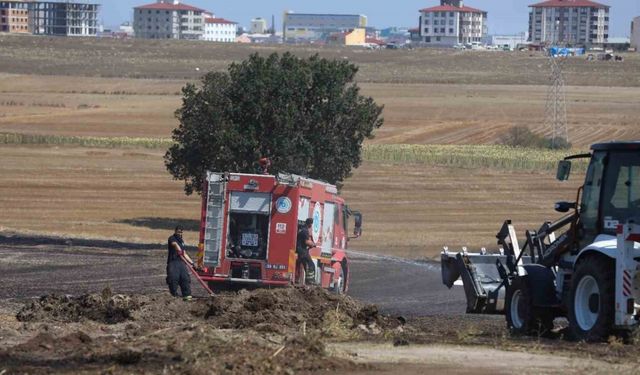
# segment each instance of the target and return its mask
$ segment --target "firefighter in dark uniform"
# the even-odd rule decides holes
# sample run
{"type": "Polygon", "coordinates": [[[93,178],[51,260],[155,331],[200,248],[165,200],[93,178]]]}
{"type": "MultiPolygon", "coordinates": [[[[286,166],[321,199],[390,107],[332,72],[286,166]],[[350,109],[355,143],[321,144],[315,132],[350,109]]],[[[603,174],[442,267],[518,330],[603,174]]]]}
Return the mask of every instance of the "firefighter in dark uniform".
{"type": "Polygon", "coordinates": [[[182,297],[186,301],[192,300],[191,292],[189,271],[180,257],[182,254],[188,262],[190,262],[193,267],[193,262],[185,250],[185,246],[182,235],[184,230],[181,226],[177,226],[173,235],[168,238],[167,276],[166,281],[169,287],[170,292],[172,296],[176,297],[178,296],[177,291],[179,285],[182,297]]]}
{"type": "Polygon", "coordinates": [[[296,250],[299,260],[305,269],[306,279],[306,283],[315,283],[315,265],[309,253],[310,248],[317,247],[311,237],[311,228],[313,224],[313,218],[307,218],[303,227],[301,226],[297,234],[297,243],[296,250]]]}

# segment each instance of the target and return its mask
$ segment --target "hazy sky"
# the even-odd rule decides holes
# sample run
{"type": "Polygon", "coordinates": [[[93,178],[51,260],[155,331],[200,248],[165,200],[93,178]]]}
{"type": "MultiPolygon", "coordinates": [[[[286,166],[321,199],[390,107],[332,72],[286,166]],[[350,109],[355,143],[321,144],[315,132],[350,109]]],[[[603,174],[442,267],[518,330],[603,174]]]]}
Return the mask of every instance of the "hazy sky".
{"type": "MultiPolygon", "coordinates": [[[[418,22],[418,10],[429,6],[439,5],[439,0],[404,0],[386,1],[364,0],[240,0],[232,1],[186,0],[185,3],[212,11],[218,16],[238,22],[241,26],[248,26],[251,18],[260,17],[271,19],[271,15],[275,15],[277,28],[281,28],[281,20],[284,10],[290,10],[298,12],[363,14],[368,16],[369,25],[381,28],[389,26],[400,26],[415,27],[418,22]]],[[[522,32],[528,28],[528,5],[543,1],[541,0],[466,0],[465,5],[488,11],[489,34],[500,34],[522,32]]],[[[610,36],[628,36],[630,32],[630,23],[632,18],[640,15],[640,0],[602,0],[597,1],[611,6],[610,27],[610,36]]],[[[132,7],[154,2],[156,0],[94,0],[102,4],[101,18],[107,26],[117,25],[124,21],[130,21],[132,17],[132,7]]]]}

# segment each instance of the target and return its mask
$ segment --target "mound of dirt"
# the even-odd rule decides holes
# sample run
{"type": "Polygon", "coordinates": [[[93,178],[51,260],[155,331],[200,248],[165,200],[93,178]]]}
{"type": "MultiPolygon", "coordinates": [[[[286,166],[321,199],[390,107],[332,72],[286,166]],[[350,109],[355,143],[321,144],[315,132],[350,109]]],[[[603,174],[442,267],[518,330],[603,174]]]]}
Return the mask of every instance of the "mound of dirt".
{"type": "Polygon", "coordinates": [[[283,337],[264,337],[256,333],[219,330],[207,326],[199,327],[179,325],[164,329],[162,334],[148,334],[133,338],[98,337],[93,339],[79,331],[56,337],[48,333],[40,333],[24,343],[5,350],[0,350],[0,363],[11,373],[30,373],[35,374],[56,372],[65,373],[143,373],[256,375],[261,374],[281,374],[308,373],[312,371],[334,371],[363,368],[351,361],[330,356],[325,350],[325,346],[318,335],[299,335],[283,337]]]}
{"type": "Polygon", "coordinates": [[[22,322],[79,322],[85,320],[91,320],[108,324],[116,324],[132,318],[132,313],[141,307],[137,297],[118,294],[114,294],[107,288],[100,294],[88,294],[77,297],[54,295],[47,295],[29,303],[20,310],[15,318],[22,322]]]}
{"type": "Polygon", "coordinates": [[[281,289],[262,289],[251,292],[243,291],[236,295],[219,297],[210,302],[204,318],[215,327],[237,329],[252,328],[259,331],[269,331],[283,333],[288,330],[299,330],[303,325],[308,329],[321,329],[327,326],[329,319],[337,319],[350,328],[354,328],[360,325],[381,324],[382,319],[375,306],[364,305],[348,297],[331,294],[324,289],[316,288],[283,288],[281,289]]]}
{"type": "Polygon", "coordinates": [[[389,328],[397,323],[379,314],[376,306],[363,304],[343,295],[336,295],[320,288],[291,287],[293,288],[263,289],[220,294],[210,299],[197,299],[187,303],[166,294],[146,295],[130,295],[114,294],[107,288],[100,294],[87,294],[76,297],[51,295],[44,296],[25,305],[17,314],[17,320],[24,322],[78,322],[89,320],[101,323],[112,324],[135,320],[140,326],[154,328],[165,323],[190,323],[204,322],[212,328],[231,329],[251,329],[256,331],[289,334],[293,332],[320,330],[332,337],[350,337],[349,331],[364,327],[364,332],[380,332],[376,327],[389,328]]]}

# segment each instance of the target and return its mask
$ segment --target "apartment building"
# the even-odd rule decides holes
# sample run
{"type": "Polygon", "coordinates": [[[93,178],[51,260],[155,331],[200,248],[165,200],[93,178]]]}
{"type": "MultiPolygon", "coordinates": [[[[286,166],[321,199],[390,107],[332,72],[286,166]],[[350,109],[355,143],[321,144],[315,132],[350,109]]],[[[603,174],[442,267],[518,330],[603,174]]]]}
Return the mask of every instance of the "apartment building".
{"type": "Polygon", "coordinates": [[[631,26],[630,42],[630,46],[636,50],[636,52],[640,52],[640,16],[633,18],[633,20],[631,26]]]}
{"type": "Polygon", "coordinates": [[[442,0],[440,5],[420,10],[420,40],[427,45],[440,46],[452,46],[458,44],[465,44],[475,42],[481,42],[487,37],[487,12],[482,10],[466,6],[462,0],[442,0]]]}
{"type": "Polygon", "coordinates": [[[0,32],[11,33],[29,33],[29,9],[28,11],[29,2],[25,1],[0,1],[0,32]]]}
{"type": "Polygon", "coordinates": [[[583,46],[607,43],[609,36],[609,6],[588,0],[551,0],[531,5],[530,4],[529,25],[530,42],[537,44],[563,44],[583,46]]]}
{"type": "Polygon", "coordinates": [[[333,34],[367,27],[367,17],[363,15],[329,14],[307,14],[303,13],[285,12],[283,19],[283,41],[290,43],[294,43],[298,42],[307,43],[321,40],[325,41],[333,34]]]}
{"type": "Polygon", "coordinates": [[[207,41],[220,42],[235,42],[237,33],[237,23],[232,21],[227,20],[222,18],[205,18],[205,25],[203,39],[207,41]]]}
{"type": "Polygon", "coordinates": [[[31,32],[35,35],[70,36],[96,36],[98,31],[98,23],[97,19],[100,5],[93,3],[80,3],[69,1],[29,1],[29,27],[31,32]]]}
{"type": "Polygon", "coordinates": [[[155,3],[139,6],[134,8],[134,32],[136,38],[153,39],[179,39],[198,40],[203,38],[205,23],[205,18],[214,16],[204,10],[181,2],[176,0],[159,0],[155,3]]]}

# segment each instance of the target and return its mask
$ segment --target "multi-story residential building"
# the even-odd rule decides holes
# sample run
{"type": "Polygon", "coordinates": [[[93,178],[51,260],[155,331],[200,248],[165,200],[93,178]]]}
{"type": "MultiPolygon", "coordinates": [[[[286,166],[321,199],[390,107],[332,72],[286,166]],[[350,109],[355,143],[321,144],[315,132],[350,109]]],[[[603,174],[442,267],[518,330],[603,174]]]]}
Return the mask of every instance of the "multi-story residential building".
{"type": "Polygon", "coordinates": [[[36,35],[73,36],[96,36],[98,31],[98,23],[97,19],[100,5],[95,3],[80,3],[72,1],[31,1],[29,4],[29,23],[31,32],[36,35]]]}
{"type": "Polygon", "coordinates": [[[0,1],[0,32],[19,33],[29,33],[37,35],[72,36],[96,36],[98,31],[98,23],[97,18],[100,5],[93,3],[81,3],[68,0],[48,1],[26,0],[14,0],[12,1],[0,1]]]}
{"type": "Polygon", "coordinates": [[[631,25],[630,44],[631,48],[635,48],[636,52],[640,52],[640,16],[634,18],[631,25]]]}
{"type": "Polygon", "coordinates": [[[13,33],[29,33],[29,1],[0,1],[0,32],[13,33]]]}
{"type": "Polygon", "coordinates": [[[205,18],[205,25],[203,39],[208,41],[221,42],[235,42],[237,33],[237,23],[220,18],[205,18]]]}
{"type": "Polygon", "coordinates": [[[441,46],[452,46],[458,44],[464,44],[483,41],[486,37],[487,33],[487,12],[464,5],[463,0],[441,0],[440,6],[436,6],[420,10],[420,35],[421,41],[428,45],[441,46]]]}
{"type": "Polygon", "coordinates": [[[250,33],[253,34],[263,34],[267,33],[268,28],[267,23],[267,21],[263,18],[259,17],[251,20],[250,29],[250,33]]]}
{"type": "Polygon", "coordinates": [[[195,40],[202,39],[204,32],[204,21],[208,14],[205,10],[183,3],[177,0],[157,0],[156,3],[140,6],[134,8],[134,29],[135,37],[147,39],[186,39],[195,40]]]}
{"type": "Polygon", "coordinates": [[[606,43],[609,37],[609,6],[587,0],[550,0],[530,5],[529,26],[530,42],[537,44],[562,44],[584,46],[606,43]]]}
{"type": "Polygon", "coordinates": [[[319,40],[326,40],[331,35],[338,32],[343,32],[361,28],[366,28],[367,24],[367,17],[363,15],[325,14],[305,14],[290,12],[285,12],[283,19],[283,40],[286,42],[311,42],[319,40]]]}

